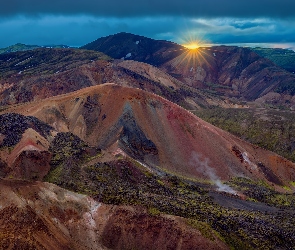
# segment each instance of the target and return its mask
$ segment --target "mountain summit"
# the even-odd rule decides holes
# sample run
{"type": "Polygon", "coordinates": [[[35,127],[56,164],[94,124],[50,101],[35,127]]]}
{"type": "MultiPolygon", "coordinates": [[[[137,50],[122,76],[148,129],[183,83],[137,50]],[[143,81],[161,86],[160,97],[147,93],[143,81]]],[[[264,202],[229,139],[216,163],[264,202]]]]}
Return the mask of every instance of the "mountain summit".
{"type": "Polygon", "coordinates": [[[283,100],[286,95],[295,95],[295,89],[294,84],[295,80],[295,75],[283,69],[278,66],[271,61],[257,54],[249,48],[245,48],[233,46],[224,46],[202,47],[191,50],[177,44],[171,42],[151,39],[127,33],[120,33],[113,35],[97,39],[97,40],[82,47],[84,49],[96,50],[102,52],[111,57],[117,59],[134,60],[147,63],[156,66],[162,70],[188,86],[205,90],[216,95],[228,98],[233,97],[248,101],[254,101],[257,99],[264,101],[270,99],[273,94],[280,94],[283,100]]]}
{"type": "Polygon", "coordinates": [[[118,59],[123,59],[134,60],[151,64],[151,65],[158,66],[176,57],[182,53],[185,48],[175,43],[167,41],[156,40],[142,36],[130,34],[130,33],[121,32],[121,33],[100,38],[80,48],[84,49],[100,51],[108,55],[113,58],[118,59]]]}

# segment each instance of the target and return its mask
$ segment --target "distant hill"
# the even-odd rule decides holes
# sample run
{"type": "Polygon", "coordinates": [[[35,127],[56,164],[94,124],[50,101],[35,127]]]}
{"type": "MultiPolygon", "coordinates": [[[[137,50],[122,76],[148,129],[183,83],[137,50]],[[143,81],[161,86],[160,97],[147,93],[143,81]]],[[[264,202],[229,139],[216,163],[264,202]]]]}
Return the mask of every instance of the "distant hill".
{"type": "Polygon", "coordinates": [[[272,61],[277,65],[283,68],[288,71],[292,72],[293,74],[295,71],[295,53],[293,50],[277,48],[262,48],[259,47],[251,49],[259,55],[268,59],[272,61]]]}
{"type": "Polygon", "coordinates": [[[0,54],[0,70],[1,74],[0,83],[0,105],[15,104],[66,93],[94,85],[111,82],[120,85],[143,89],[150,92],[155,93],[188,109],[192,109],[211,106],[209,102],[213,104],[223,102],[219,97],[214,97],[207,93],[202,93],[198,89],[192,88],[178,81],[177,79],[149,64],[130,60],[123,61],[119,60],[114,60],[100,52],[88,50],[76,49],[56,49],[40,48],[34,50],[0,54]]]}
{"type": "Polygon", "coordinates": [[[253,101],[270,93],[276,93],[293,96],[295,93],[295,75],[286,71],[268,59],[260,55],[249,48],[245,48],[233,46],[215,46],[209,48],[205,47],[192,50],[186,48],[180,45],[167,41],[156,40],[128,33],[120,33],[100,38],[80,48],[99,51],[115,59],[134,60],[150,64],[157,67],[188,86],[204,90],[211,94],[219,97],[236,98],[247,101],[253,101]]]}
{"type": "Polygon", "coordinates": [[[70,48],[69,46],[65,45],[47,45],[43,46],[35,45],[28,45],[20,43],[18,43],[5,48],[0,48],[0,54],[7,53],[15,52],[20,51],[24,51],[33,50],[39,48],[70,48]]]}
{"type": "Polygon", "coordinates": [[[172,42],[168,41],[156,40],[142,36],[130,34],[130,33],[121,32],[121,33],[100,38],[80,48],[85,49],[91,50],[100,51],[108,55],[113,58],[118,59],[123,59],[134,60],[142,62],[148,63],[154,66],[158,66],[172,59],[181,54],[185,48],[182,46],[172,42]]]}

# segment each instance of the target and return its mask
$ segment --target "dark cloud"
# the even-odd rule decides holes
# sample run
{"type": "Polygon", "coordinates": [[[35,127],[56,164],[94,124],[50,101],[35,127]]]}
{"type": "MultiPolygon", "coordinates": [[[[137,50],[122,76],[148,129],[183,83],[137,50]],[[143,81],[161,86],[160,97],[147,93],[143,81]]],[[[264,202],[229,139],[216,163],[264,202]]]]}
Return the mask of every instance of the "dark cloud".
{"type": "Polygon", "coordinates": [[[257,16],[286,18],[294,17],[295,0],[235,0],[237,1],[229,0],[123,0],[69,0],[9,0],[1,4],[0,13],[1,16],[21,15],[38,15],[47,14],[70,15],[83,14],[87,15],[102,16],[130,17],[135,16],[182,16],[191,17],[195,16],[204,17],[257,17],[257,16]]]}
{"type": "Polygon", "coordinates": [[[45,45],[50,44],[64,44],[72,46],[81,46],[94,40],[100,37],[105,36],[124,31],[157,39],[163,39],[181,43],[186,43],[190,40],[196,39],[208,43],[258,43],[260,42],[265,43],[274,42],[278,43],[295,42],[295,20],[287,20],[264,18],[195,18],[173,17],[134,17],[130,18],[96,17],[84,15],[63,16],[45,15],[38,18],[34,17],[25,17],[23,16],[0,19],[0,31],[2,39],[0,41],[0,47],[5,47],[19,42],[29,44],[45,45]]]}
{"type": "Polygon", "coordinates": [[[80,46],[90,42],[100,37],[124,31],[157,39],[163,39],[186,44],[188,38],[206,41],[210,43],[281,42],[295,42],[295,0],[289,0],[176,0],[127,0],[121,1],[113,0],[10,0],[2,4],[0,10],[0,48],[19,42],[29,44],[45,45],[50,44],[66,44],[72,46],[80,46]]]}

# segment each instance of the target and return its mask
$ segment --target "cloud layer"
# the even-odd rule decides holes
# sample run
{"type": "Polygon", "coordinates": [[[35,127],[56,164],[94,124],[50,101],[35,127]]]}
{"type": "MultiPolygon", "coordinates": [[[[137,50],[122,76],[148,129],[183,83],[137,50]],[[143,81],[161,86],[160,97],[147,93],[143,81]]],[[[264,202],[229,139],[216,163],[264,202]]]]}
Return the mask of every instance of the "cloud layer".
{"type": "Polygon", "coordinates": [[[0,11],[0,15],[5,16],[22,14],[27,15],[53,14],[70,15],[81,14],[99,16],[127,17],[142,16],[181,16],[192,17],[196,16],[203,17],[262,17],[278,17],[283,18],[294,17],[295,0],[239,0],[235,1],[231,0],[126,0],[122,1],[116,0],[109,0],[105,1],[95,0],[52,0],[48,1],[44,0],[10,0],[1,5],[0,11]]]}
{"type": "Polygon", "coordinates": [[[122,1],[114,0],[101,1],[97,0],[53,0],[49,1],[43,0],[10,0],[1,5],[0,12],[0,47],[5,47],[18,42],[29,44],[45,45],[50,44],[64,44],[72,46],[81,46],[98,38],[123,31],[146,36],[157,39],[165,39],[180,43],[186,43],[188,39],[195,39],[202,40],[208,43],[295,43],[295,0],[261,0],[257,1],[251,0],[241,0],[237,1],[227,0],[129,0],[122,1]]]}

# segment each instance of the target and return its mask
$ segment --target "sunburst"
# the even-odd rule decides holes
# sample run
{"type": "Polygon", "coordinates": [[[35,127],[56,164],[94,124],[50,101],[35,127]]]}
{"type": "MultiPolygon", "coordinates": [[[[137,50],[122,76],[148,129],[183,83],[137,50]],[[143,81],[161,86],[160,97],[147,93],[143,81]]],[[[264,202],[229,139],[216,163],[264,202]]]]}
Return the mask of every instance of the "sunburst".
{"type": "Polygon", "coordinates": [[[188,49],[194,50],[200,47],[200,45],[196,42],[192,42],[190,43],[181,45],[188,49]]]}
{"type": "Polygon", "coordinates": [[[181,39],[182,43],[181,43],[183,47],[185,47],[184,51],[174,62],[174,66],[177,67],[182,66],[180,67],[186,70],[186,71],[190,71],[192,72],[198,68],[198,66],[202,66],[202,65],[206,64],[210,67],[211,62],[212,64],[212,59],[214,60],[212,55],[204,45],[208,43],[209,42],[201,39],[198,39],[191,34],[181,39]]]}

